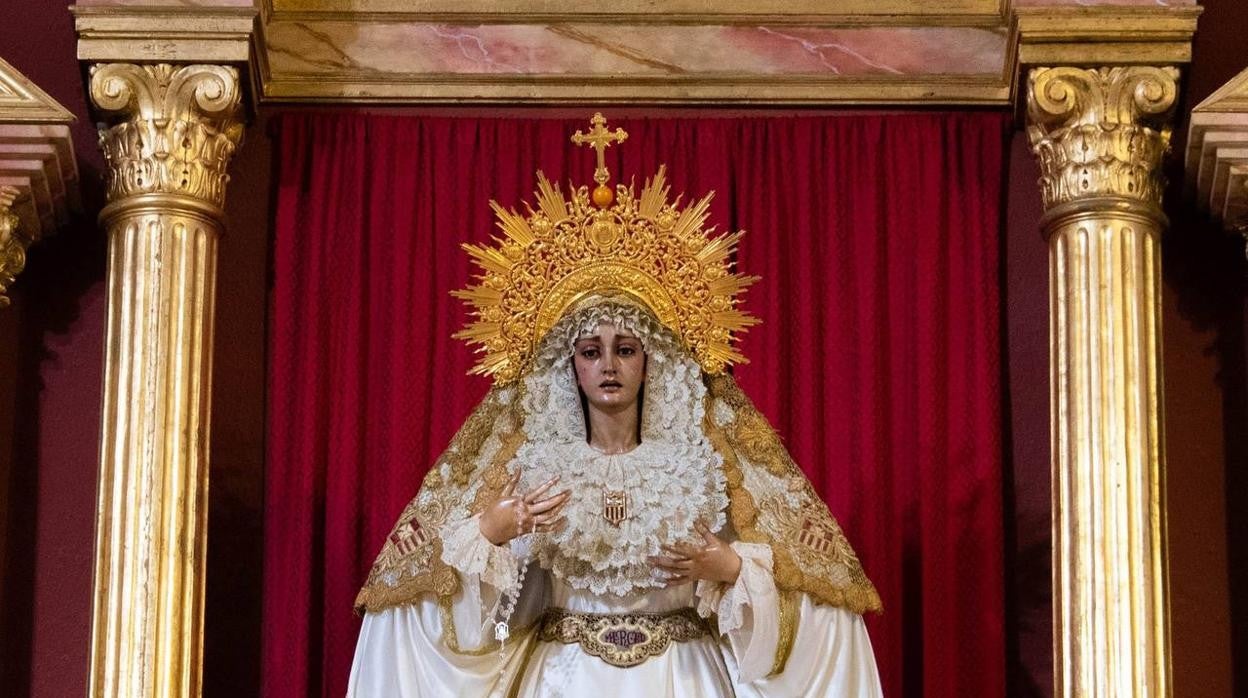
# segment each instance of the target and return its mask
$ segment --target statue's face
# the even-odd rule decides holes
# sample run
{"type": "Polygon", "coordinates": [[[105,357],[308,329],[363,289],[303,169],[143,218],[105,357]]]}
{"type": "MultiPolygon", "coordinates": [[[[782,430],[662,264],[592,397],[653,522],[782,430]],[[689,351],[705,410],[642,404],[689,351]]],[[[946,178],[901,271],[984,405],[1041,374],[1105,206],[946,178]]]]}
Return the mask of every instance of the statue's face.
{"type": "Polygon", "coordinates": [[[578,384],[592,406],[604,411],[615,412],[635,405],[645,376],[645,358],[641,341],[633,335],[620,331],[612,324],[601,323],[594,336],[580,339],[574,345],[573,363],[578,384]]]}

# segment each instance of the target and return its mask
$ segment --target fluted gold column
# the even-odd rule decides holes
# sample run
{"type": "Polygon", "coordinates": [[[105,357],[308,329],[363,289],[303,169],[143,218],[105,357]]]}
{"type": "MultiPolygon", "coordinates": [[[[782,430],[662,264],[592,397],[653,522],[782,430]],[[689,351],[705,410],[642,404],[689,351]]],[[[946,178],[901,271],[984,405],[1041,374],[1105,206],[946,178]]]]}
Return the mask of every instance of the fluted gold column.
{"type": "Polygon", "coordinates": [[[234,68],[214,65],[139,65],[119,63],[94,65],[89,73],[92,104],[110,123],[100,131],[100,145],[108,165],[108,203],[99,216],[108,233],[108,310],[97,525],[90,694],[98,697],[196,696],[200,693],[207,494],[211,360],[217,241],[221,234],[227,165],[242,135],[239,76],[234,68]]]}
{"type": "Polygon", "coordinates": [[[1083,697],[1165,696],[1170,694],[1163,444],[1160,393],[1160,236],[1167,222],[1161,210],[1163,157],[1168,149],[1178,73],[1174,68],[1128,67],[1093,69],[1061,67],[1032,69],[1028,87],[1029,135],[1041,167],[1045,214],[1041,224],[1050,246],[1050,303],[1055,651],[1055,695],[1083,697]]]}

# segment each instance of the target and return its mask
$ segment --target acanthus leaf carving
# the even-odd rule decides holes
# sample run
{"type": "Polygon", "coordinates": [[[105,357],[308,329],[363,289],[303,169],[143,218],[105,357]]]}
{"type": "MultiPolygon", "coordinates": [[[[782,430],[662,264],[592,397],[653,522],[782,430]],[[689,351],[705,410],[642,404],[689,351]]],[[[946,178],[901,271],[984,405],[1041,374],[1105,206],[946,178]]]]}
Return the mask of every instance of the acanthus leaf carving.
{"type": "Polygon", "coordinates": [[[110,203],[139,194],[183,194],[220,209],[224,202],[228,164],[242,137],[241,88],[236,68],[217,65],[142,65],[118,63],[91,66],[90,95],[94,106],[113,123],[100,128],[100,147],[109,166],[107,193],[110,203]]]}
{"type": "Polygon", "coordinates": [[[1165,183],[1160,167],[1170,144],[1172,115],[1176,104],[1178,72],[1174,67],[1131,66],[1093,69],[1066,67],[1032,69],[1028,83],[1028,134],[1042,171],[1041,184],[1045,209],[1080,199],[1099,197],[1122,197],[1159,208],[1165,183]]]}

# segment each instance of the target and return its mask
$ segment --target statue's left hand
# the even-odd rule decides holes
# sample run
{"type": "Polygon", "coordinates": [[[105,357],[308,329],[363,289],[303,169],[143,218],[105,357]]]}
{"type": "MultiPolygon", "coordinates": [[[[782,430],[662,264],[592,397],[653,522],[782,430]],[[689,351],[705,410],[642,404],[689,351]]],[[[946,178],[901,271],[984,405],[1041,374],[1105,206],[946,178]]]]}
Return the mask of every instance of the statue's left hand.
{"type": "Polygon", "coordinates": [[[695,529],[703,538],[703,545],[686,544],[685,543],[662,547],[669,556],[648,558],[651,564],[670,575],[666,583],[668,587],[700,580],[705,580],[734,584],[739,576],[741,565],[741,558],[725,541],[716,536],[701,522],[695,522],[695,529]]]}

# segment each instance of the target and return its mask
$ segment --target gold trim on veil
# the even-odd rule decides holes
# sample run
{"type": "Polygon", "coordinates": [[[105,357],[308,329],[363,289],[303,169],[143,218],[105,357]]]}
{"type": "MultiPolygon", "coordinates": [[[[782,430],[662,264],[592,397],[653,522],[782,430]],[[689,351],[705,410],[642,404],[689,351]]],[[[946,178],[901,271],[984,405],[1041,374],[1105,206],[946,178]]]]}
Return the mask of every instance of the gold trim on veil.
{"type": "Polygon", "coordinates": [[[669,200],[662,167],[637,197],[632,186],[609,190],[602,152],[612,137],[597,114],[589,137],[580,137],[598,150],[597,189],[579,188],[567,199],[539,173],[538,205],[526,217],[493,203],[503,235],[493,247],[465,246],[482,270],[477,284],[457,294],[472,304],[475,322],[458,336],[474,343],[485,356],[475,371],[493,375],[494,387],[478,405],[427,474],[418,493],[401,514],[355,601],[356,610],[373,612],[416,601],[430,593],[447,602],[461,587],[457,573],[442,561],[441,526],[459,517],[474,515],[499,496],[508,478],[507,466],[526,439],[522,390],[544,336],[566,315],[601,293],[625,296],[645,307],[699,364],[707,390],[703,428],[714,449],[722,456],[731,525],[741,541],[771,545],[776,585],[783,592],[806,592],[817,602],[860,612],[880,610],[880,599],[835,519],[791,458],[775,431],[724,369],[745,359],[730,346],[734,334],[757,322],[737,308],[741,293],[755,278],[733,273],[730,260],[741,232],[717,236],[702,227],[708,215],[709,196],[681,209],[669,200]]]}

